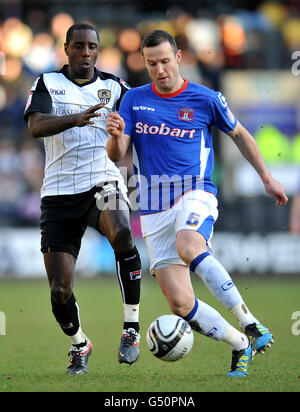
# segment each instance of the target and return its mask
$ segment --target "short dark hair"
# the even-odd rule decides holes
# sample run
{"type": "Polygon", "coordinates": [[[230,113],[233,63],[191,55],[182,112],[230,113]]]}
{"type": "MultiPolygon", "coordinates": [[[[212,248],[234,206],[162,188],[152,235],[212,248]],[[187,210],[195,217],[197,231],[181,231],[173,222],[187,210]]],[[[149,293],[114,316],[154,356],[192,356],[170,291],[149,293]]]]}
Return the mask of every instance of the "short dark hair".
{"type": "Polygon", "coordinates": [[[164,30],[154,30],[146,35],[143,40],[141,46],[141,50],[142,54],[145,47],[154,47],[159,45],[164,42],[169,42],[173,49],[175,54],[177,53],[178,49],[176,42],[174,38],[171,34],[164,30]]]}
{"type": "Polygon", "coordinates": [[[72,25],[68,30],[66,34],[66,42],[67,44],[71,41],[73,36],[73,32],[77,30],[91,30],[95,32],[96,33],[98,42],[100,43],[99,34],[97,29],[93,26],[87,23],[80,22],[72,25]]]}

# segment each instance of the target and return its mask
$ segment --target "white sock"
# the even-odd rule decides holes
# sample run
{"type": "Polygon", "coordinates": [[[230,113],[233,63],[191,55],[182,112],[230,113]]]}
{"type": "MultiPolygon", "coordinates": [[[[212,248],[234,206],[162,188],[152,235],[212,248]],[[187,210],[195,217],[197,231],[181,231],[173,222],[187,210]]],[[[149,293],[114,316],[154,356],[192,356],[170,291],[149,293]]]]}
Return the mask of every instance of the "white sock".
{"type": "Polygon", "coordinates": [[[252,314],[245,304],[238,290],[234,284],[230,276],[223,266],[212,256],[207,251],[194,259],[189,268],[200,277],[211,292],[237,319],[242,330],[244,330],[246,326],[252,323],[258,323],[258,321],[252,314]]]}
{"type": "Polygon", "coordinates": [[[195,298],[195,304],[193,309],[185,318],[188,322],[192,328],[194,330],[206,336],[218,341],[222,341],[225,336],[227,323],[223,317],[213,308],[207,304],[195,298]]]}
{"type": "Polygon", "coordinates": [[[203,281],[207,287],[216,298],[222,303],[225,308],[230,309],[234,307],[237,304],[243,300],[238,290],[234,284],[230,276],[223,266],[212,256],[207,252],[201,254],[192,261],[190,265],[190,270],[197,274],[203,281]]]}
{"type": "Polygon", "coordinates": [[[249,341],[246,335],[243,334],[236,329],[228,323],[227,322],[226,333],[223,341],[231,345],[232,346],[232,350],[241,351],[239,350],[246,349],[249,345],[249,341]]]}
{"type": "Polygon", "coordinates": [[[124,303],[123,305],[124,309],[124,322],[139,322],[139,304],[128,304],[124,303]]]}
{"type": "Polygon", "coordinates": [[[80,326],[76,334],[72,336],[70,336],[71,342],[74,345],[80,344],[85,342],[87,338],[85,334],[82,331],[80,326]]]}
{"type": "Polygon", "coordinates": [[[241,301],[231,308],[230,311],[236,318],[237,319],[242,330],[245,330],[245,327],[250,324],[255,323],[259,323],[259,322],[252,314],[247,307],[243,301],[241,301]]]}
{"type": "Polygon", "coordinates": [[[240,332],[228,323],[216,310],[205,303],[195,298],[195,305],[193,309],[185,318],[193,329],[194,330],[217,341],[222,341],[231,345],[232,349],[237,351],[245,349],[249,346],[249,341],[246,335],[240,332]]]}

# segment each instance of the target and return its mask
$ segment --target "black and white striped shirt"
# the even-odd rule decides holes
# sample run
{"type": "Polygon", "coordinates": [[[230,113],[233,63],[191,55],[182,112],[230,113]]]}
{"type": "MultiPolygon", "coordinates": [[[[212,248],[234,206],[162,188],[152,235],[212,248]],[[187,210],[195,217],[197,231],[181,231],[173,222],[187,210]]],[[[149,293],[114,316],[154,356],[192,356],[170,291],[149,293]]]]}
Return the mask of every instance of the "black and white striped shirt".
{"type": "Polygon", "coordinates": [[[83,127],[74,127],[55,135],[43,138],[46,156],[44,181],[41,190],[41,197],[52,195],[74,194],[87,191],[103,182],[117,180],[124,193],[128,192],[118,168],[109,158],[106,151],[106,143],[108,139],[106,128],[106,121],[110,111],[118,110],[120,101],[123,95],[129,87],[124,81],[113,75],[96,70],[93,79],[81,85],[67,76],[67,65],[58,72],[45,73],[36,79],[30,91],[24,115],[26,122],[30,113],[39,112],[62,116],[83,111],[94,105],[105,102],[106,106],[100,110],[101,116],[93,119],[95,125],[87,125],[83,127]]]}

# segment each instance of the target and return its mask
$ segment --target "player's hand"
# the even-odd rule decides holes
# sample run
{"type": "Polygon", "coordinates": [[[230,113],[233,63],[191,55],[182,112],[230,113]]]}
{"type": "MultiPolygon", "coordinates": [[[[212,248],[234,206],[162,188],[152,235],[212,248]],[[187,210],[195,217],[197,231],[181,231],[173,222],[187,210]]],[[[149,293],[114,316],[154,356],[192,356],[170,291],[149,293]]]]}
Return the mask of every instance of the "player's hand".
{"type": "Polygon", "coordinates": [[[123,118],[116,112],[111,112],[107,120],[106,125],[107,132],[112,136],[116,138],[120,137],[123,133],[125,128],[125,124],[123,118]]]}
{"type": "Polygon", "coordinates": [[[101,116],[101,114],[96,112],[105,106],[104,102],[99,104],[95,105],[82,112],[78,113],[74,115],[75,119],[75,125],[79,127],[82,127],[86,125],[94,125],[94,121],[90,120],[92,119],[101,116]]]}
{"type": "Polygon", "coordinates": [[[278,181],[272,178],[268,181],[269,182],[264,183],[265,189],[268,194],[273,198],[276,200],[276,206],[282,206],[286,205],[288,201],[288,197],[286,196],[284,186],[278,181]]]}

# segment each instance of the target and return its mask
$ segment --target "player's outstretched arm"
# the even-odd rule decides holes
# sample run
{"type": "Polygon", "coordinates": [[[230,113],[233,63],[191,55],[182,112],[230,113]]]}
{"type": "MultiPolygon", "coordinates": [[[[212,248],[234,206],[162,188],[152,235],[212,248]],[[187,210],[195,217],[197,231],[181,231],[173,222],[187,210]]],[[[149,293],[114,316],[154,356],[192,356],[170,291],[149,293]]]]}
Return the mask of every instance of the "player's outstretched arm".
{"type": "Polygon", "coordinates": [[[270,196],[276,200],[276,206],[282,206],[287,204],[288,200],[287,196],[286,196],[284,187],[282,183],[273,178],[266,166],[261,153],[257,144],[255,140],[251,134],[237,121],[237,126],[233,131],[228,133],[242,154],[245,158],[254,168],[260,177],[264,185],[266,191],[270,196]]]}
{"type": "Polygon", "coordinates": [[[28,120],[28,126],[32,136],[36,138],[43,137],[51,136],[62,132],[73,127],[82,127],[88,125],[92,125],[95,123],[90,119],[101,116],[96,111],[104,107],[104,102],[91,107],[84,111],[77,113],[69,115],[59,116],[43,113],[37,112],[30,114],[28,120]]]}
{"type": "Polygon", "coordinates": [[[127,151],[130,141],[130,135],[124,134],[125,124],[123,118],[116,112],[111,112],[107,120],[106,125],[106,129],[110,136],[107,142],[106,148],[109,157],[113,162],[117,162],[124,157],[127,151]]]}

